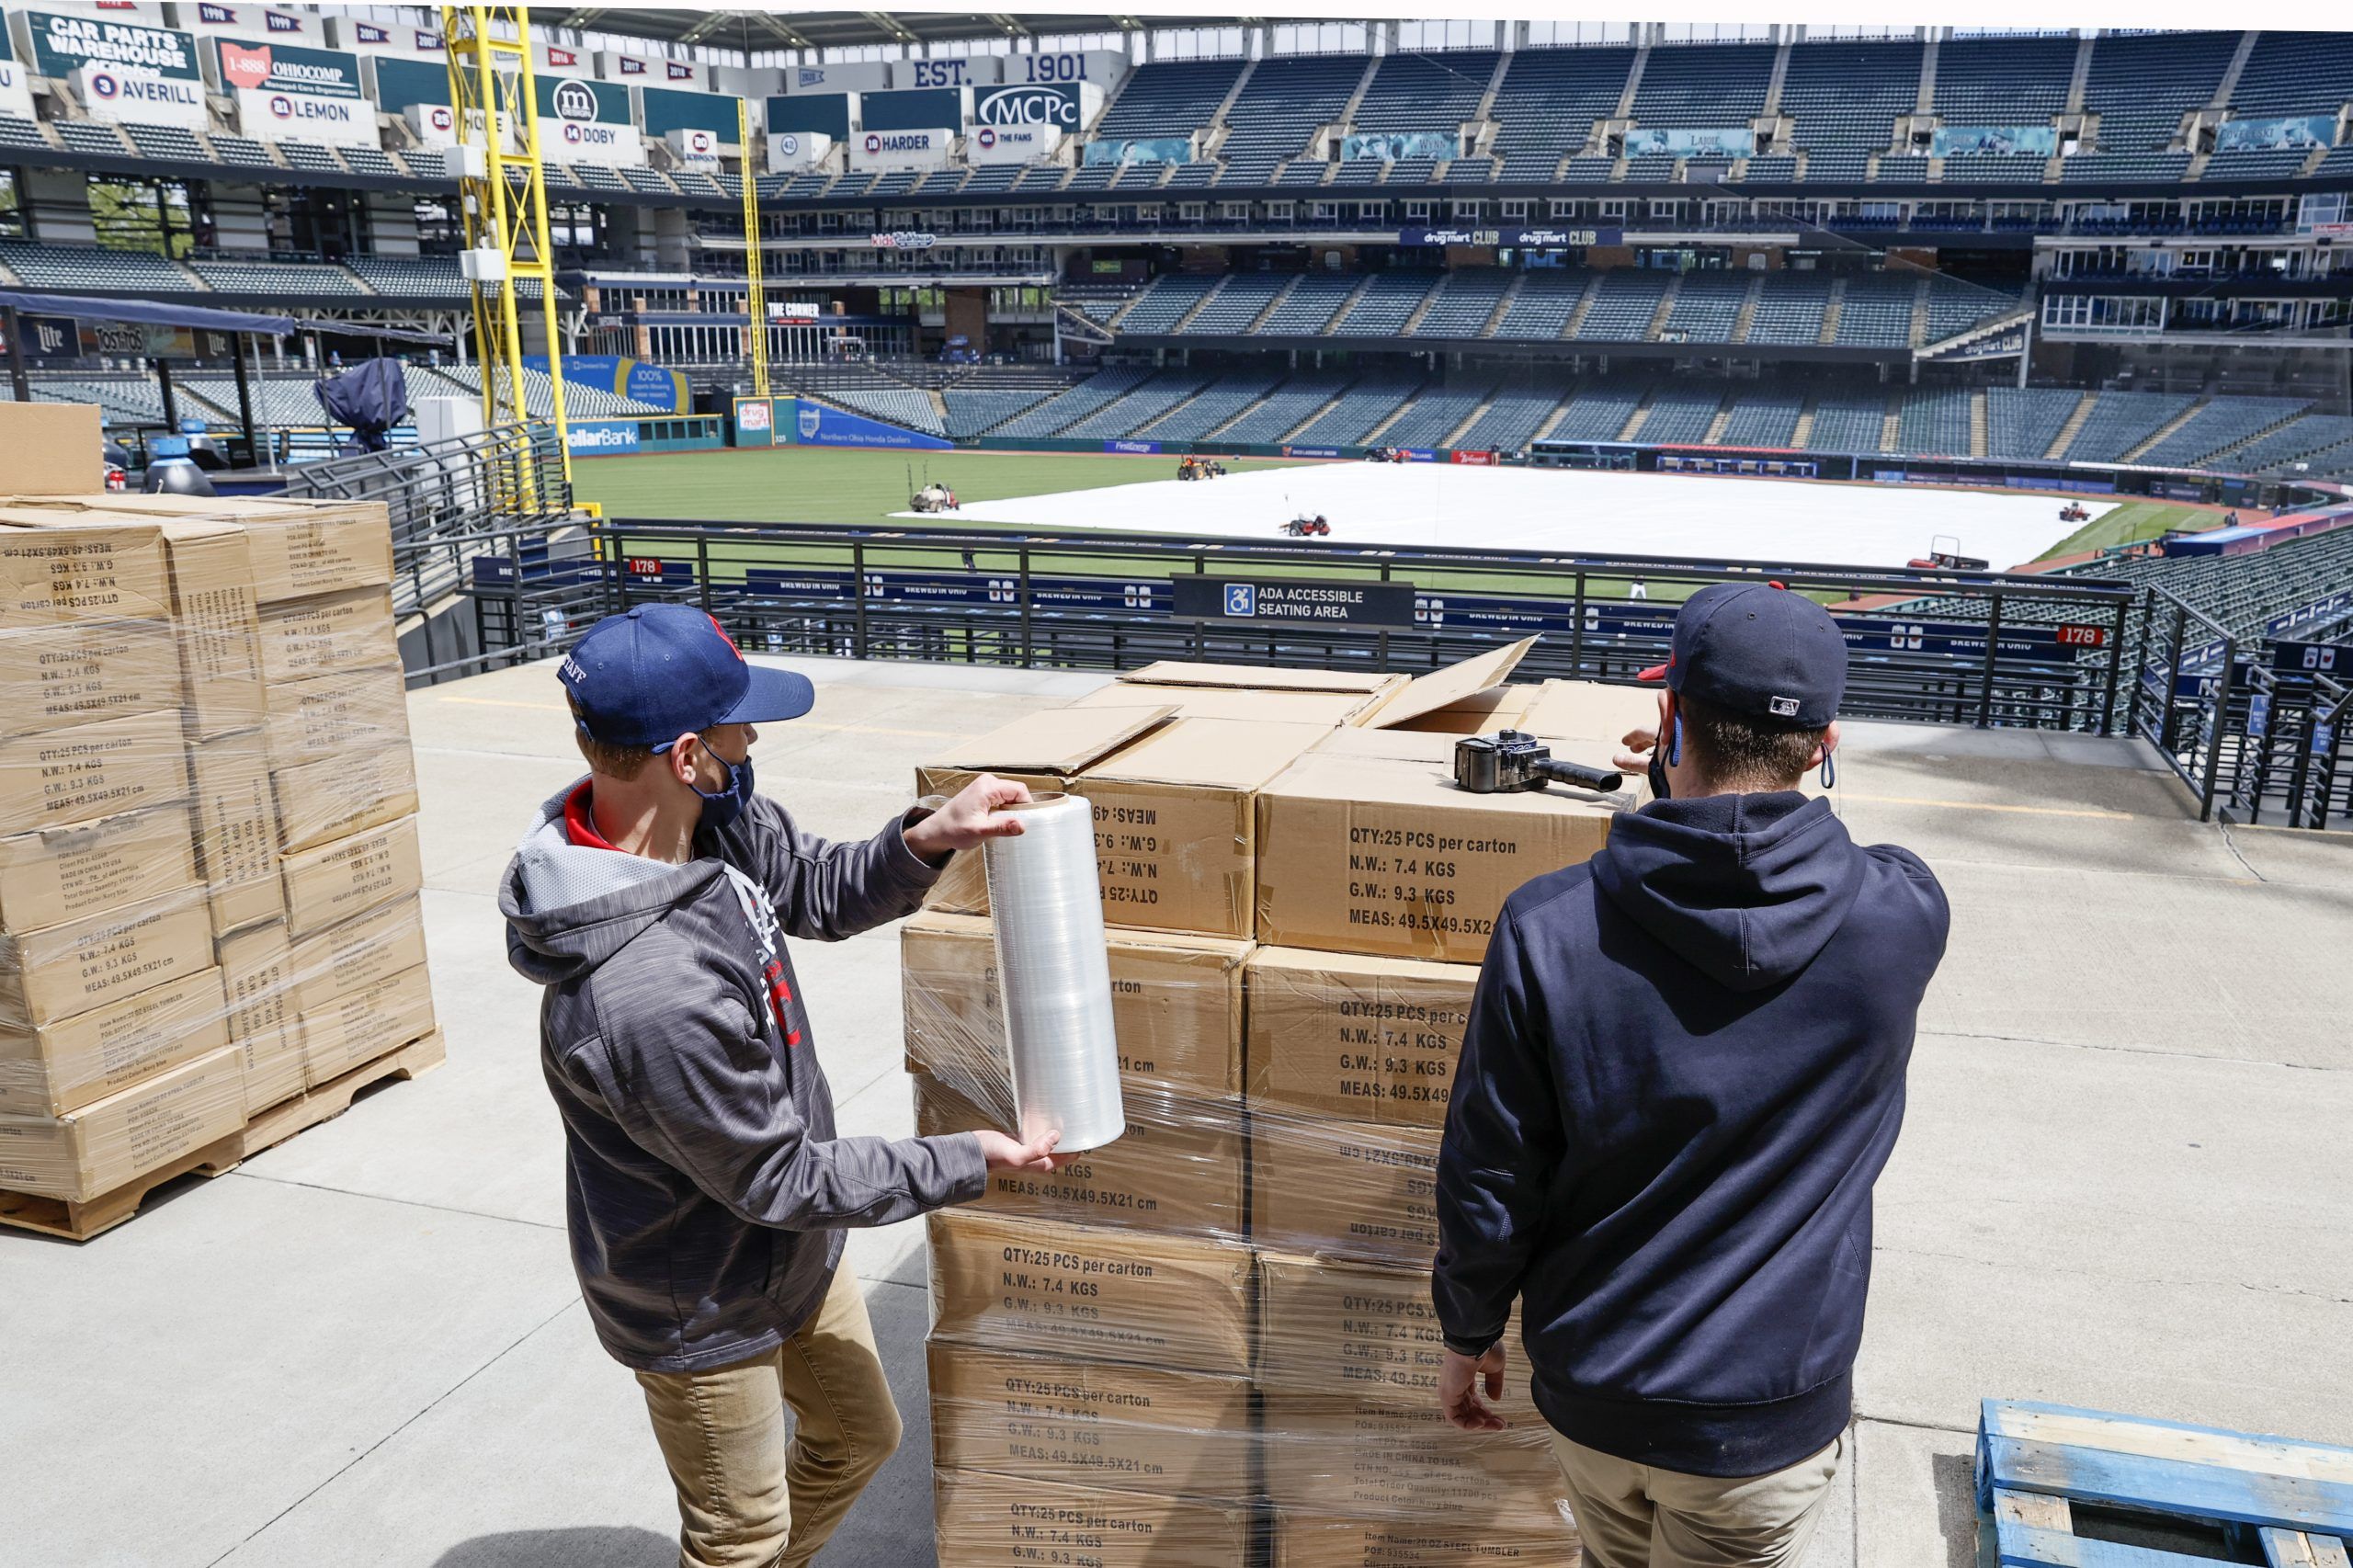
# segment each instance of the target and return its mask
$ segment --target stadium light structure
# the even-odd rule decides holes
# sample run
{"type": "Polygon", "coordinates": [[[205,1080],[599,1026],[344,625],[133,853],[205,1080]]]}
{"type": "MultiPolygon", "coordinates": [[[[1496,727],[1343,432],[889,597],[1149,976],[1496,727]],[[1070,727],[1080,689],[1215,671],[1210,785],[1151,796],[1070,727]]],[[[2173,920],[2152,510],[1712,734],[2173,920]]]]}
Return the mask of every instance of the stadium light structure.
{"type": "Polygon", "coordinates": [[[483,414],[489,428],[529,423],[518,294],[526,281],[539,284],[554,425],[567,483],[571,478],[568,426],[534,74],[529,7],[470,6],[441,8],[457,146],[451,165],[458,176],[468,259],[467,274],[482,369],[483,414]]]}
{"type": "Polygon", "coordinates": [[[742,167],[743,218],[745,244],[750,350],[754,396],[766,400],[770,394],[767,345],[767,326],[758,215],[757,181],[753,164],[748,100],[739,96],[737,99],[742,167]]]}

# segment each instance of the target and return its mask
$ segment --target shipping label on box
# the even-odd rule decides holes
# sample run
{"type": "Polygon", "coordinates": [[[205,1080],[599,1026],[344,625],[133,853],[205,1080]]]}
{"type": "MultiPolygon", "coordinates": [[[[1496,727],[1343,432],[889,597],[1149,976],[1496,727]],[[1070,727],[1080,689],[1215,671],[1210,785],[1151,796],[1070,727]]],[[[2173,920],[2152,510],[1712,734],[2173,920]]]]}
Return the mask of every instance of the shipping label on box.
{"type": "Polygon", "coordinates": [[[421,888],[421,858],[415,818],[410,817],[281,858],[290,936],[299,937],[415,892],[421,888]]]}
{"type": "Polygon", "coordinates": [[[1273,1110],[1254,1109],[1251,1121],[1253,1238],[1262,1245],[1288,1253],[1358,1259],[1401,1267],[1427,1267],[1438,1245],[1436,1170],[1439,1129],[1381,1127],[1273,1110]]]}
{"type": "Polygon", "coordinates": [[[934,1334],[943,1339],[976,1346],[1216,1373],[1246,1374],[1252,1358],[1251,1262],[1248,1248],[1226,1244],[962,1212],[938,1212],[928,1217],[934,1334]]]}
{"type": "Polygon", "coordinates": [[[89,914],[35,933],[0,935],[0,1025],[24,1028],[55,1022],[140,991],[213,966],[211,934],[203,898],[190,889],[116,909],[89,914]]]}
{"type": "Polygon", "coordinates": [[[1264,947],[1256,949],[1245,968],[1249,1023],[1245,1049],[1247,1088],[1254,1107],[1373,1123],[1435,1128],[1443,1124],[1479,973],[1478,966],[1264,947]]]}
{"type": "Polygon", "coordinates": [[[23,932],[40,929],[93,913],[199,885],[189,810],[182,802],[0,839],[0,929],[23,932]]]}
{"type": "Polygon", "coordinates": [[[1465,1433],[1438,1419],[1436,1409],[1415,1409],[1332,1396],[1269,1392],[1262,1405],[1267,1498],[1277,1507],[1397,1526],[1459,1528],[1470,1520],[1496,1534],[1540,1539],[1566,1528],[1563,1476],[1543,1420],[1526,1405],[1507,1412],[1513,1426],[1497,1433],[1465,1433]]]}
{"type": "Polygon", "coordinates": [[[420,966],[344,994],[316,1009],[305,1009],[301,1017],[306,1082],[312,1089],[432,1032],[436,1022],[431,986],[427,971],[420,966]]]}
{"type": "MultiPolygon", "coordinates": [[[[1246,941],[1189,934],[1134,932],[1114,928],[1106,932],[1114,1023],[1123,1083],[1158,1085],[1199,1096],[1224,1100],[1241,1090],[1244,960],[1251,950],[1246,941]]],[[[900,928],[909,1066],[975,1096],[1010,1083],[992,926],[986,918],[926,912],[900,928]]]]}
{"type": "Polygon", "coordinates": [[[1505,900],[1521,885],[1546,872],[1586,860],[1601,846],[1622,801],[1556,787],[1545,791],[1472,795],[1451,782],[1451,736],[1388,732],[1372,743],[1355,739],[1362,732],[1338,731],[1332,747],[1309,754],[1258,794],[1257,937],[1269,945],[1472,963],[1482,958],[1505,900]],[[1417,759],[1393,754],[1413,743],[1427,749],[1417,759]],[[1363,746],[1385,748],[1392,755],[1360,755],[1363,746]]]}
{"type": "MultiPolygon", "coordinates": [[[[392,571],[388,510],[384,503],[278,497],[199,497],[157,494],[108,495],[99,504],[146,519],[234,521],[247,531],[251,578],[258,600],[269,603],[391,583],[392,571]]],[[[55,505],[74,507],[86,503],[61,498],[55,505]]]]}
{"type": "Polygon", "coordinates": [[[208,969],[185,974],[54,1024],[37,1028],[0,1027],[0,1115],[52,1116],[74,1110],[176,1064],[228,1044],[223,996],[218,970],[208,969]]]}
{"type": "Polygon", "coordinates": [[[233,1037],[244,1067],[244,1087],[248,1118],[301,1094],[305,1087],[304,1056],[299,1026],[293,1025],[233,1037]]]}
{"type": "Polygon", "coordinates": [[[1301,1513],[1287,1509],[1277,1512],[1271,1568],[1578,1568],[1586,1562],[1574,1527],[1563,1519],[1545,1534],[1503,1534],[1475,1516],[1442,1524],[1414,1524],[1301,1513]]]}
{"type": "Polygon", "coordinates": [[[68,625],[0,631],[0,736],[49,732],[120,716],[181,710],[184,699],[179,656],[170,623],[163,620],[79,621],[68,625]]]}
{"type": "Polygon", "coordinates": [[[289,940],[282,919],[257,924],[216,938],[215,949],[228,1001],[230,1031],[234,1039],[289,1029],[296,1025],[301,1011],[289,940]]]}
{"type": "Polygon", "coordinates": [[[268,746],[273,767],[283,768],[410,744],[403,673],[394,665],[271,684],[267,688],[268,746]]]}
{"type": "Polygon", "coordinates": [[[324,1008],[342,998],[426,963],[420,899],[411,896],[327,928],[292,945],[290,975],[298,994],[300,1009],[305,1013],[324,1008]]]}
{"type": "Polygon", "coordinates": [[[244,530],[229,524],[172,522],[164,526],[176,636],[188,693],[187,725],[191,737],[201,738],[259,724],[264,712],[264,691],[259,661],[258,614],[251,557],[244,530]]]}
{"type": "MultiPolygon", "coordinates": [[[[1262,1251],[1257,1258],[1260,1323],[1258,1381],[1267,1389],[1351,1397],[1435,1411],[1438,1377],[1444,1355],[1443,1333],[1435,1314],[1428,1268],[1388,1268],[1328,1262],[1262,1251]]],[[[1516,1410],[1530,1413],[1524,1355],[1509,1358],[1506,1398],[1516,1410]]],[[[1516,1349],[1519,1344],[1516,1312],[1506,1341],[1516,1349]]]]}
{"type": "Polygon", "coordinates": [[[98,819],[184,799],[189,791],[188,756],[177,712],[164,711],[114,719],[72,728],[0,739],[0,835],[11,835],[98,819]]]}
{"type": "Polygon", "coordinates": [[[226,1046],[56,1119],[0,1118],[0,1188],[79,1201],[116,1189],[143,1173],[162,1166],[240,1131],[245,1119],[242,1063],[237,1050],[226,1046]]]}
{"type": "Polygon", "coordinates": [[[196,793],[196,844],[199,869],[210,895],[215,935],[283,916],[285,904],[278,863],[278,830],[263,732],[256,728],[191,744],[188,759],[196,793]]]}
{"type": "Polygon", "coordinates": [[[390,595],[378,587],[264,605],[260,616],[262,666],[266,681],[274,684],[399,663],[398,644],[390,595]]]}
{"type": "Polygon", "coordinates": [[[927,1347],[934,1464],[938,1471],[987,1471],[1046,1483],[1110,1486],[1119,1490],[1238,1500],[1254,1496],[1251,1386],[1239,1379],[979,1350],[935,1341],[927,1347]]]}
{"type": "Polygon", "coordinates": [[[1256,848],[1255,794],[1332,730],[1320,726],[1181,718],[1158,728],[1083,771],[1074,786],[1093,806],[1098,877],[1107,924],[1238,937],[1251,935],[1256,848]]]}
{"type": "Polygon", "coordinates": [[[940,1563],[972,1568],[1243,1568],[1251,1548],[1250,1511],[1246,1507],[1132,1492],[1056,1485],[984,1472],[941,1470],[935,1474],[936,1551],[940,1563]]]}
{"type": "MultiPolygon", "coordinates": [[[[1114,1143],[1074,1156],[1070,1165],[1052,1172],[1003,1171],[992,1173],[987,1194],[978,1207],[990,1213],[1238,1241],[1245,1235],[1245,1135],[1239,1100],[1211,1101],[1130,1085],[1122,1095],[1127,1130],[1114,1143]]],[[[987,1097],[974,1098],[918,1074],[914,1080],[917,1132],[926,1136],[1015,1126],[1009,1084],[987,1097]]]]}
{"type": "Polygon", "coordinates": [[[287,852],[307,848],[409,815],[420,809],[412,754],[405,739],[385,747],[335,756],[272,772],[271,782],[282,847],[287,852]]]}
{"type": "Polygon", "coordinates": [[[154,526],[126,526],[119,516],[58,525],[54,513],[0,506],[0,624],[14,629],[92,620],[167,620],[169,598],[162,534],[154,526]]]}

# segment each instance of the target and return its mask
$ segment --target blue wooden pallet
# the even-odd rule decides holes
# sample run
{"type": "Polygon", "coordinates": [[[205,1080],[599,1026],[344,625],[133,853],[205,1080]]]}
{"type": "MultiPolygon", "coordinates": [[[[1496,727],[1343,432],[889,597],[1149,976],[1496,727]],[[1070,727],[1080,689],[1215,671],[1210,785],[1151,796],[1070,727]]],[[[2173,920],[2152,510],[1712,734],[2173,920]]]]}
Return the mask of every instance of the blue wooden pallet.
{"type": "Polygon", "coordinates": [[[2210,1558],[2076,1536],[2071,1508],[2078,1503],[2185,1520],[2247,1537],[2259,1545],[2268,1568],[2353,1568],[2346,1542],[2353,1536],[2353,1449],[2050,1404],[1987,1399],[1983,1404],[1975,1464],[1977,1505],[1990,1518],[1994,1560],[2006,1568],[2213,1568],[2210,1558]]]}

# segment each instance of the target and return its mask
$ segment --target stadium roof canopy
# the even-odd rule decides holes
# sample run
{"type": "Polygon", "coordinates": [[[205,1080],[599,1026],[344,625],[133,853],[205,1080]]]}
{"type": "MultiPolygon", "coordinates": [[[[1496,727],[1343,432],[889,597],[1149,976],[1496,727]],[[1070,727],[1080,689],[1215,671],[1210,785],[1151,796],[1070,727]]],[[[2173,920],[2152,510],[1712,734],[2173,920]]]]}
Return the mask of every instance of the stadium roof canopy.
{"type": "Polygon", "coordinates": [[[1092,32],[1141,31],[1154,26],[1235,26],[1260,19],[1220,17],[1154,17],[1144,14],[943,14],[880,11],[843,12],[756,9],[675,9],[664,7],[542,7],[534,10],[535,21],[665,41],[755,49],[846,48],[1092,32]]]}

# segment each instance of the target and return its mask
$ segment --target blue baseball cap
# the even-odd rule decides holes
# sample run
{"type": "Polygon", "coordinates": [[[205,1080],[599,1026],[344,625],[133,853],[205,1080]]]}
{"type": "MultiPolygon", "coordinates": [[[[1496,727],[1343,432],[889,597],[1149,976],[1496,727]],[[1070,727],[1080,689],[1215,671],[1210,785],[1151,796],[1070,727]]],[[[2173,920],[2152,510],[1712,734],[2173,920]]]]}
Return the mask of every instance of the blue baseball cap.
{"type": "Polygon", "coordinates": [[[688,605],[653,603],[607,617],[589,630],[560,665],[559,677],[579,710],[579,726],[590,738],[609,744],[665,748],[681,735],[725,723],[781,722],[804,715],[814,704],[814,688],[805,676],[788,671],[752,665],[712,616],[688,605]]]}
{"type": "Polygon", "coordinates": [[[1848,657],[1844,634],[1820,605],[1776,582],[1711,585],[1689,596],[1677,616],[1668,662],[1639,672],[1638,680],[1691,696],[1731,712],[1797,729],[1824,729],[1836,718],[1847,681],[1848,657]]]}

